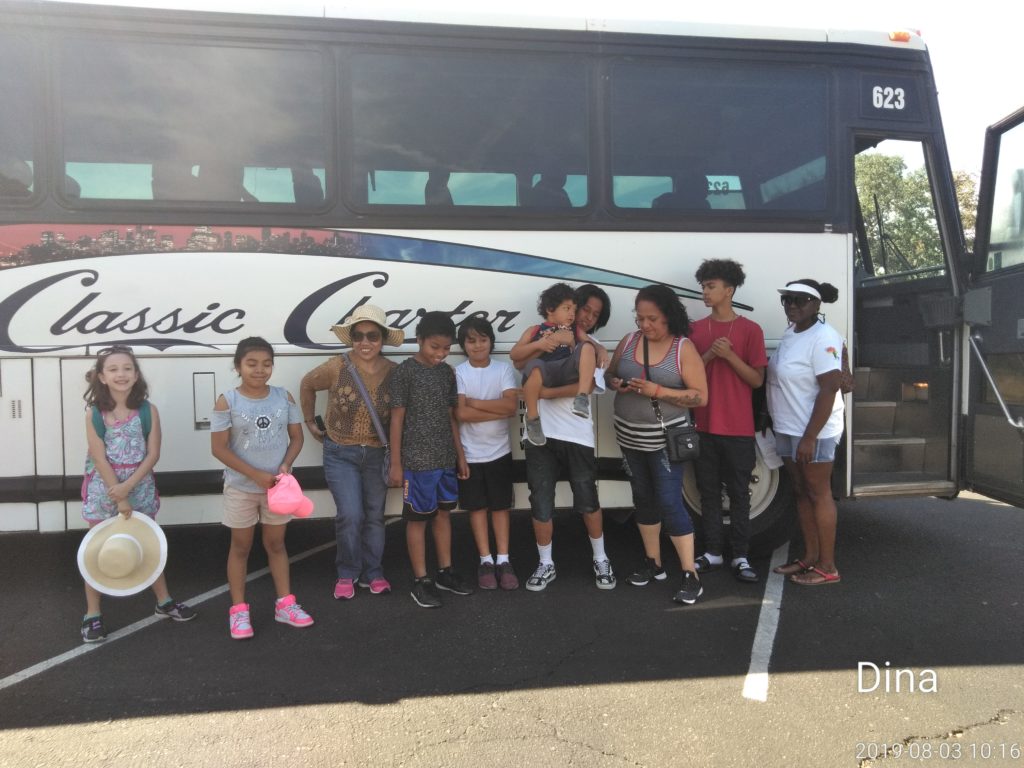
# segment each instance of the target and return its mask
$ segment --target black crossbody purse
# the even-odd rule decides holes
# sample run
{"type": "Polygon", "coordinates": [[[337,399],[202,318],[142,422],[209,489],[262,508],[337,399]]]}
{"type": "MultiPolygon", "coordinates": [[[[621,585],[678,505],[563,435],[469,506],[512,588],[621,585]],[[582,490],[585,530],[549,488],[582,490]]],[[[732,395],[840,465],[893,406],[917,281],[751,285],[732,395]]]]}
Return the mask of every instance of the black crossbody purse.
{"type": "MultiPolygon", "coordinates": [[[[675,463],[694,461],[699,457],[700,449],[699,436],[695,427],[688,418],[686,423],[667,427],[665,426],[658,399],[652,397],[651,402],[655,415],[665,434],[667,455],[670,462],[675,463]]],[[[648,360],[648,342],[645,336],[643,343],[643,359],[646,379],[651,381],[648,360]]]]}

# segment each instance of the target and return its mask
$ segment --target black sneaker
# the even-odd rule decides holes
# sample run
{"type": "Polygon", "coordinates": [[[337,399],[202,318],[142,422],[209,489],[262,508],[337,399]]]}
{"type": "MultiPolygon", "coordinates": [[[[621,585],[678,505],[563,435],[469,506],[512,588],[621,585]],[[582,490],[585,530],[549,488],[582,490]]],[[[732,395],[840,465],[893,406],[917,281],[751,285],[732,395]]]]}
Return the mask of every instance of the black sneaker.
{"type": "Polygon", "coordinates": [[[170,618],[178,622],[185,622],[194,619],[197,615],[196,611],[184,603],[178,603],[170,600],[165,604],[156,606],[155,611],[155,615],[162,617],[170,618]]]}
{"type": "Polygon", "coordinates": [[[696,573],[689,571],[685,571],[680,589],[673,595],[673,600],[682,604],[691,605],[697,602],[703,591],[701,583],[696,573]]]}
{"type": "Polygon", "coordinates": [[[627,577],[627,581],[632,585],[637,586],[645,586],[652,580],[663,581],[667,579],[667,574],[662,566],[656,564],[653,558],[645,558],[645,564],[627,577]]]}
{"type": "Polygon", "coordinates": [[[415,579],[411,595],[415,602],[422,608],[434,608],[442,606],[442,602],[437,594],[435,586],[432,580],[428,578],[415,579]]]}
{"type": "Polygon", "coordinates": [[[104,628],[101,616],[88,617],[82,621],[81,632],[83,642],[88,643],[93,643],[105,640],[107,635],[104,628]]]}
{"type": "Polygon", "coordinates": [[[464,581],[452,567],[443,569],[439,569],[435,578],[436,588],[451,592],[458,595],[471,595],[474,591],[472,587],[464,581]]]}

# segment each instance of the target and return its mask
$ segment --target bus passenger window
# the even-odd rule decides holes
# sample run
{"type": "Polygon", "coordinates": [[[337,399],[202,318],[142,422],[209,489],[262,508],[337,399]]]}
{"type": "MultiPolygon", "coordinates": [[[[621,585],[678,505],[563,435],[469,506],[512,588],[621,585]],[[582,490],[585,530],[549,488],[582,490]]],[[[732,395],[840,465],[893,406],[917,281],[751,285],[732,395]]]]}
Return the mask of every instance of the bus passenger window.
{"type": "Polygon", "coordinates": [[[453,206],[454,204],[452,196],[448,186],[451,174],[446,171],[440,171],[435,170],[429,172],[427,180],[424,186],[424,203],[429,206],[453,206]]]}
{"type": "Polygon", "coordinates": [[[301,205],[317,207],[323,204],[325,199],[324,189],[319,177],[308,167],[291,167],[294,202],[301,205]]]}
{"type": "Polygon", "coordinates": [[[192,173],[191,167],[182,163],[174,161],[155,161],[152,166],[152,200],[195,200],[200,199],[198,189],[197,179],[192,173]]]}
{"type": "Polygon", "coordinates": [[[246,189],[243,182],[244,176],[244,167],[219,158],[201,163],[199,167],[198,183],[201,199],[208,200],[230,202],[258,202],[257,198],[246,189]]]}
{"type": "Polygon", "coordinates": [[[31,189],[33,182],[33,170],[24,160],[12,157],[0,158],[0,197],[27,197],[31,195],[31,189]]]}
{"type": "Polygon", "coordinates": [[[655,209],[710,209],[711,205],[708,201],[708,186],[707,177],[702,174],[679,173],[673,176],[673,191],[661,194],[652,201],[651,207],[655,209]]]}
{"type": "Polygon", "coordinates": [[[552,173],[548,172],[540,175],[539,179],[532,187],[528,193],[524,204],[529,207],[550,208],[572,208],[572,203],[565,187],[568,176],[564,173],[552,173]]]}

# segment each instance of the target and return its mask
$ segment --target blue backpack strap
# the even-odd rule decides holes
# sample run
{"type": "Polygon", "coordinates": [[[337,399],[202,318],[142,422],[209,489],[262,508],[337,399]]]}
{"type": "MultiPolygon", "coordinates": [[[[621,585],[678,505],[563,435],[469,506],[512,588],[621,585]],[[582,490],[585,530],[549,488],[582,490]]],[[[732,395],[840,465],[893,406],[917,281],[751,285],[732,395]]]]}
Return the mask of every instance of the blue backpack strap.
{"type": "MultiPolygon", "coordinates": [[[[145,440],[148,439],[152,425],[152,414],[149,402],[146,400],[139,406],[138,411],[145,440]]],[[[101,412],[97,406],[93,405],[91,408],[92,412],[92,423],[97,434],[101,439],[105,439],[106,426],[101,412]]]]}
{"type": "Polygon", "coordinates": [[[96,405],[91,406],[92,416],[92,424],[97,434],[101,440],[105,437],[106,426],[101,412],[96,405]]]}
{"type": "Polygon", "coordinates": [[[151,431],[152,423],[152,414],[149,401],[144,399],[138,410],[145,440],[148,439],[151,431]]]}

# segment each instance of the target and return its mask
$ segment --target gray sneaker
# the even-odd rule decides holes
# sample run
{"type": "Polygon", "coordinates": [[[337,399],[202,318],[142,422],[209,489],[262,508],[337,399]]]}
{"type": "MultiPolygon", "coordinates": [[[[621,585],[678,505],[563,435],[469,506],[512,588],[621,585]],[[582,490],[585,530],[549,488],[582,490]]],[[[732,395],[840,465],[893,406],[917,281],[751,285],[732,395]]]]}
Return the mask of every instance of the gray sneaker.
{"type": "Polygon", "coordinates": [[[598,589],[607,590],[614,589],[616,585],[616,578],[613,572],[609,559],[599,560],[593,561],[593,566],[595,578],[595,583],[598,589]]]}
{"type": "Polygon", "coordinates": [[[184,603],[178,603],[171,600],[162,605],[157,605],[155,609],[155,615],[166,618],[170,618],[175,621],[180,622],[186,622],[194,619],[197,615],[196,611],[184,603]]]}
{"type": "Polygon", "coordinates": [[[542,446],[546,444],[547,440],[542,428],[540,418],[525,419],[525,431],[526,439],[532,444],[538,446],[542,446]]]}
{"type": "Polygon", "coordinates": [[[673,595],[673,600],[682,604],[691,605],[697,602],[703,591],[700,580],[695,572],[685,571],[683,577],[681,588],[673,595]]]}
{"type": "Polygon", "coordinates": [[[532,575],[528,578],[525,588],[529,591],[543,591],[549,583],[556,578],[556,571],[553,563],[539,563],[532,575]]]}
{"type": "Polygon", "coordinates": [[[573,414],[583,418],[590,418],[590,400],[589,396],[581,393],[574,397],[571,409],[573,414]]]}

